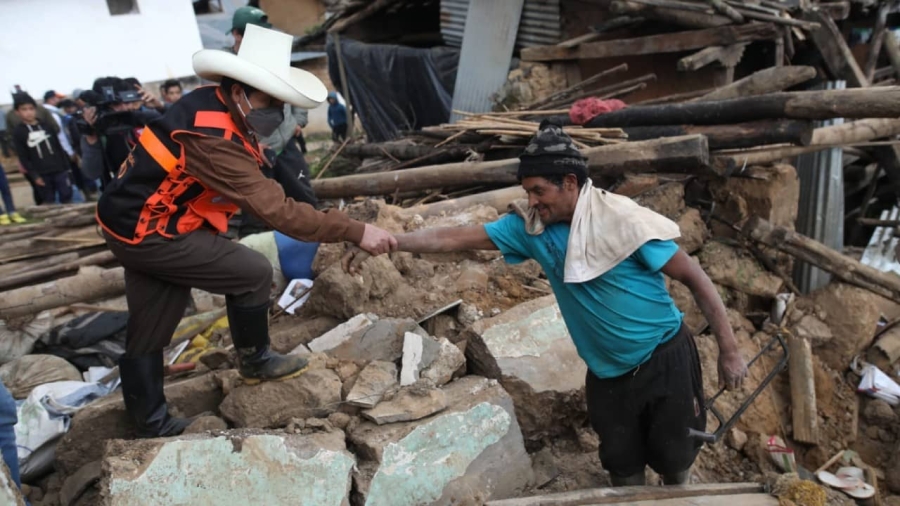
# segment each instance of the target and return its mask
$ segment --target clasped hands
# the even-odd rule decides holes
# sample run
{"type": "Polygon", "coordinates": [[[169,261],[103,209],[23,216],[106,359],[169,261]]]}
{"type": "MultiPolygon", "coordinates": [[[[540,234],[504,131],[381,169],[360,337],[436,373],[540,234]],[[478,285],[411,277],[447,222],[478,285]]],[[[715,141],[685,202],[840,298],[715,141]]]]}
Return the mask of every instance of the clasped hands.
{"type": "Polygon", "coordinates": [[[358,246],[350,246],[340,261],[345,272],[356,275],[362,262],[363,262],[371,256],[376,256],[398,250],[398,241],[392,234],[382,229],[372,225],[366,224],[362,238],[358,246]]]}

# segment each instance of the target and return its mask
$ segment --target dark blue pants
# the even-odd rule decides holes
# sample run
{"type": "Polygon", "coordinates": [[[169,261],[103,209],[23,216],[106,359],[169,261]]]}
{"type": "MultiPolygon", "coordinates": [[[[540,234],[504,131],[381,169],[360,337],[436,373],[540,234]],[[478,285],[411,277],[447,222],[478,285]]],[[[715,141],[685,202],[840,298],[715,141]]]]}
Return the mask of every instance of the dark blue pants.
{"type": "Polygon", "coordinates": [[[44,186],[37,186],[38,190],[41,194],[41,200],[43,204],[54,204],[57,200],[58,194],[60,204],[72,203],[73,191],[71,181],[69,177],[69,171],[51,174],[41,175],[41,179],[44,181],[44,186]]]}
{"type": "Polygon", "coordinates": [[[8,181],[4,168],[0,164],[0,197],[2,197],[4,208],[0,210],[0,214],[16,212],[8,181]]]}
{"type": "Polygon", "coordinates": [[[17,422],[17,418],[16,403],[7,388],[0,381],[0,453],[9,470],[10,468],[11,475],[17,486],[21,486],[18,461],[16,439],[14,428],[17,422]]]}

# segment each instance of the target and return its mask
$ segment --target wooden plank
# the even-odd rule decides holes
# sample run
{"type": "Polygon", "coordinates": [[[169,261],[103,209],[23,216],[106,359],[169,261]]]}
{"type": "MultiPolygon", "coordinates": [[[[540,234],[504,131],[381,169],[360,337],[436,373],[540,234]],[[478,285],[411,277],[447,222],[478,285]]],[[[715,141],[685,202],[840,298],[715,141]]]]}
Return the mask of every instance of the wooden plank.
{"type": "Polygon", "coordinates": [[[781,35],[773,24],[752,23],[746,25],[722,27],[618,40],[589,43],[570,49],[553,46],[541,46],[523,49],[521,53],[522,61],[550,61],[572,59],[588,59],[677,52],[698,49],[716,45],[727,45],[760,40],[773,40],[781,35]]]}
{"type": "Polygon", "coordinates": [[[606,505],[624,504],[642,501],[659,501],[669,499],[708,497],[716,498],[722,505],[723,496],[754,494],[764,495],[762,485],[754,483],[733,483],[729,484],[703,484],[659,487],[647,486],[632,487],[602,488],[565,492],[540,496],[490,501],[485,506],[549,506],[606,505]]]}
{"type": "Polygon", "coordinates": [[[892,31],[887,31],[885,34],[885,38],[883,46],[888,55],[890,61],[896,75],[900,78],[900,45],[898,45],[898,40],[892,31]]]}
{"type": "Polygon", "coordinates": [[[793,440],[809,444],[818,444],[819,440],[817,407],[813,361],[810,342],[806,339],[788,334],[789,362],[789,373],[793,424],[793,440]]]}
{"type": "Polygon", "coordinates": [[[889,3],[885,3],[879,10],[877,16],[876,23],[870,43],[865,65],[863,69],[864,74],[870,83],[873,81],[878,59],[880,55],[886,30],[886,20],[889,8],[891,7],[889,3]]]}
{"type": "Polygon", "coordinates": [[[731,99],[735,98],[762,95],[784,90],[810,80],[816,76],[817,72],[813,67],[805,66],[786,66],[764,69],[737,81],[728,86],[720,88],[690,101],[700,102],[731,99]]]}
{"type": "Polygon", "coordinates": [[[652,6],[629,0],[613,0],[610,4],[610,11],[613,13],[632,16],[637,16],[687,28],[710,28],[731,25],[732,21],[724,16],[699,12],[693,12],[676,9],[652,6]]]}
{"type": "Polygon", "coordinates": [[[596,41],[603,34],[591,32],[559,43],[557,46],[565,48],[572,48],[580,45],[584,43],[596,41]]]}
{"type": "Polygon", "coordinates": [[[680,71],[695,71],[717,61],[722,65],[726,67],[735,67],[739,62],[743,55],[746,44],[737,44],[729,46],[713,46],[703,49],[696,53],[684,57],[679,60],[676,68],[680,71]]]}
{"type": "Polygon", "coordinates": [[[868,80],[856,61],[841,33],[833,20],[824,13],[817,11],[803,12],[803,18],[808,21],[818,22],[822,27],[810,32],[813,43],[821,54],[831,74],[836,78],[846,80],[850,87],[865,87],[869,85],[868,80]]]}
{"type": "Polygon", "coordinates": [[[726,16],[736,23],[739,24],[743,24],[745,20],[743,15],[732,7],[727,4],[722,0],[707,0],[717,11],[726,16]]]}
{"type": "Polygon", "coordinates": [[[630,141],[636,141],[695,134],[705,135],[708,139],[709,150],[746,148],[774,144],[786,144],[806,146],[812,142],[813,130],[812,122],[792,120],[776,120],[726,125],[698,126],[688,125],[677,125],[634,127],[624,129],[630,141]]]}

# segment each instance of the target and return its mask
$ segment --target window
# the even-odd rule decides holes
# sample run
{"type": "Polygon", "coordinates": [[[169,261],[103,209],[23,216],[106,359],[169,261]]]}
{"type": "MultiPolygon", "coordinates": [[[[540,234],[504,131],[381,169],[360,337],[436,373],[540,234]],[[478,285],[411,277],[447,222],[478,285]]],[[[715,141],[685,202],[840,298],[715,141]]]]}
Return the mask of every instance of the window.
{"type": "Polygon", "coordinates": [[[116,15],[139,14],[140,12],[138,7],[137,0],[106,0],[109,10],[111,15],[116,16],[116,15]]]}

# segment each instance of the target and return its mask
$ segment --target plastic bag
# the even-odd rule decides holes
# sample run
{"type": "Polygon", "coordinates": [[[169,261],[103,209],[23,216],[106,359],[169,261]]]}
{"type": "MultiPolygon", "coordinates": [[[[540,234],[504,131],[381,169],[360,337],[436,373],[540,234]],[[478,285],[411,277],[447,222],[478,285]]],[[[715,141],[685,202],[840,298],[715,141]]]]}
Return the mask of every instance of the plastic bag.
{"type": "Polygon", "coordinates": [[[869,364],[865,364],[860,372],[862,377],[859,385],[857,389],[858,392],[865,393],[875,398],[883,400],[893,406],[900,404],[900,385],[879,369],[873,365],[869,364]]]}

